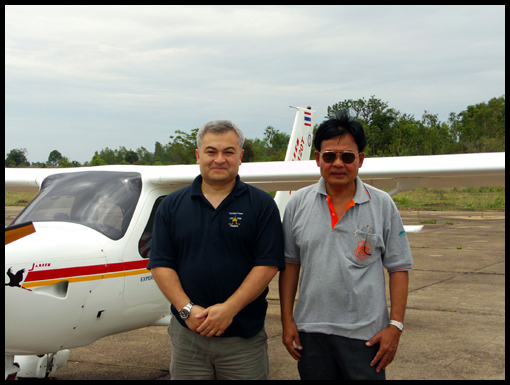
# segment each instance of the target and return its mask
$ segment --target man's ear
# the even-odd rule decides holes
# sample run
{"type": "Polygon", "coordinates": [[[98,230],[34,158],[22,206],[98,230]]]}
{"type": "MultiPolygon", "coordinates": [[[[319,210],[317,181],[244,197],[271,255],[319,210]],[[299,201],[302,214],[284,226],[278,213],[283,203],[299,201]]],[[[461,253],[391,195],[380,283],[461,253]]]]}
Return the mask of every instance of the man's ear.
{"type": "Polygon", "coordinates": [[[317,166],[320,167],[320,153],[317,151],[315,151],[314,154],[316,161],[317,166]]]}
{"type": "Polygon", "coordinates": [[[359,154],[359,168],[361,168],[364,160],[365,154],[364,152],[363,152],[359,154]]]}
{"type": "Polygon", "coordinates": [[[239,165],[243,164],[242,163],[242,158],[244,154],[244,149],[242,149],[241,152],[239,160],[239,165]]]}

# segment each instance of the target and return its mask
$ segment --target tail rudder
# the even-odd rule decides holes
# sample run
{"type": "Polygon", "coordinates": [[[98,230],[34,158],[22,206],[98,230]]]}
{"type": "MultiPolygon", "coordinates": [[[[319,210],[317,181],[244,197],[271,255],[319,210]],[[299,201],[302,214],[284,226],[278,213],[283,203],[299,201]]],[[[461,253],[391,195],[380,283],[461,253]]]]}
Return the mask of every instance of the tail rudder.
{"type": "MultiPolygon", "coordinates": [[[[315,116],[316,112],[309,106],[307,108],[297,107],[293,107],[297,110],[286,154],[285,161],[294,161],[309,160],[311,151],[312,143],[313,129],[315,122],[315,116]]],[[[275,196],[275,200],[279,209],[281,218],[283,221],[283,216],[286,205],[290,199],[292,191],[278,191],[275,196]]]]}
{"type": "Polygon", "coordinates": [[[315,119],[315,112],[310,106],[306,108],[298,107],[293,107],[297,110],[286,154],[285,161],[299,161],[303,159],[308,160],[310,156],[313,130],[315,119]]]}

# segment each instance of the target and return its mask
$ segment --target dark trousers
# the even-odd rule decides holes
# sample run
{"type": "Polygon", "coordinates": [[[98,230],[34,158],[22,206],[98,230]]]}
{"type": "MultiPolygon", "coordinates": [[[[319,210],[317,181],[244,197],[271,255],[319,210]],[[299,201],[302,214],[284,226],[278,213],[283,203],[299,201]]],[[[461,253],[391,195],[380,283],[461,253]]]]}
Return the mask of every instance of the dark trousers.
{"type": "Polygon", "coordinates": [[[369,347],[364,344],[368,341],[318,333],[311,333],[299,332],[301,343],[304,349],[300,352],[302,356],[300,362],[298,362],[298,370],[302,381],[303,380],[386,380],[385,371],[376,372],[377,365],[371,367],[370,363],[376,355],[379,349],[379,343],[369,347]]]}

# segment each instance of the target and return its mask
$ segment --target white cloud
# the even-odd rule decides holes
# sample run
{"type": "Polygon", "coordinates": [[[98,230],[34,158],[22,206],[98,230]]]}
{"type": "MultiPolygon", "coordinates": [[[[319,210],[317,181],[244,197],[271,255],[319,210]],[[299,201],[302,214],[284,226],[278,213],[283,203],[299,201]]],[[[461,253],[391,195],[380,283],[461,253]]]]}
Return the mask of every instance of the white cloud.
{"type": "Polygon", "coordinates": [[[152,150],[155,141],[165,142],[176,129],[188,131],[211,119],[227,117],[244,127],[247,137],[261,137],[266,125],[271,124],[282,130],[290,130],[294,116],[287,106],[311,104],[318,112],[318,121],[322,120],[328,106],[346,99],[376,96],[402,112],[421,115],[425,109],[446,120],[450,111],[458,112],[470,105],[504,94],[504,6],[47,6],[7,5],[6,13],[6,152],[13,148],[27,147],[30,161],[44,160],[53,149],[82,162],[89,159],[101,147],[145,147],[152,150]]]}

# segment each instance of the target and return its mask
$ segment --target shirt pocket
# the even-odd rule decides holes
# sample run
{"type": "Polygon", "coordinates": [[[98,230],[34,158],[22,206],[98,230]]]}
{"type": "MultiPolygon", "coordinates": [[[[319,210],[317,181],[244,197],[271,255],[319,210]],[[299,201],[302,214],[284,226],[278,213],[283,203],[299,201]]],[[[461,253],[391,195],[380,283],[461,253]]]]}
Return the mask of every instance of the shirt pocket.
{"type": "Polygon", "coordinates": [[[358,230],[354,237],[350,236],[349,247],[347,257],[356,267],[366,267],[381,259],[381,254],[383,243],[383,239],[379,235],[358,230]]]}

